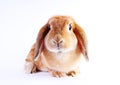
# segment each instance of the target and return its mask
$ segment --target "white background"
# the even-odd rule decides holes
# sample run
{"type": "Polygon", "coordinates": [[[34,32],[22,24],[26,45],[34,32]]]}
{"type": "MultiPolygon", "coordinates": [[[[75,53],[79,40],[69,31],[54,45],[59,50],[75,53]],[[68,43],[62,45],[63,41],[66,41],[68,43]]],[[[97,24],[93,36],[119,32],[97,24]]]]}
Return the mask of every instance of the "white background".
{"type": "Polygon", "coordinates": [[[120,30],[120,4],[119,0],[0,0],[0,85],[55,85],[108,85],[120,85],[120,30]],[[86,62],[83,57],[83,61],[84,61],[81,65],[81,74],[77,77],[73,77],[57,78],[53,77],[48,73],[44,72],[30,75],[31,74],[24,74],[23,68],[24,68],[25,59],[30,49],[30,48],[35,41],[38,32],[41,26],[43,26],[52,15],[69,15],[73,17],[79,25],[83,27],[87,34],[89,43],[89,54],[90,62],[86,62]]]}

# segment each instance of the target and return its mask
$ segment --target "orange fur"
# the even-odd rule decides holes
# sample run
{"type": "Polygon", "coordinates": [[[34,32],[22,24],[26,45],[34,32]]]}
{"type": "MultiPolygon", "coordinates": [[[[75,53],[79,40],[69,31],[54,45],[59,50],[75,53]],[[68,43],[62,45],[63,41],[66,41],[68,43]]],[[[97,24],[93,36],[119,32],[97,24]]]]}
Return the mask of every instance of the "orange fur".
{"type": "Polygon", "coordinates": [[[26,60],[26,62],[32,62],[33,64],[33,66],[30,70],[29,68],[29,72],[33,73],[37,71],[46,71],[50,72],[53,76],[59,77],[68,76],[73,76],[77,75],[78,72],[79,74],[79,65],[81,58],[82,54],[81,56],[82,53],[88,61],[89,57],[88,59],[87,48],[87,38],[85,33],[83,29],[78,25],[77,24],[71,17],[67,16],[53,16],[53,17],[49,19],[47,23],[41,28],[39,32],[35,43],[30,51],[26,60]]]}

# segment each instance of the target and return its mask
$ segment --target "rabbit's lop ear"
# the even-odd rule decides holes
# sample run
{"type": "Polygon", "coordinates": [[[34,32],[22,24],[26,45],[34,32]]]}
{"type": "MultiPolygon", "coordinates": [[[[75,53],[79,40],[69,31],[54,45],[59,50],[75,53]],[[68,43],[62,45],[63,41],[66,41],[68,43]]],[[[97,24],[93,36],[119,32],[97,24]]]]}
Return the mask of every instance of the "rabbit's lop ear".
{"type": "Polygon", "coordinates": [[[48,32],[49,32],[50,28],[48,24],[48,23],[44,25],[40,30],[37,37],[35,45],[34,58],[36,58],[39,52],[40,54],[42,49],[43,49],[43,45],[44,39],[48,32]]]}
{"type": "Polygon", "coordinates": [[[81,50],[84,57],[88,60],[89,60],[88,53],[87,43],[88,43],[86,35],[83,29],[76,23],[75,22],[75,27],[74,32],[78,40],[78,44],[81,50]]]}

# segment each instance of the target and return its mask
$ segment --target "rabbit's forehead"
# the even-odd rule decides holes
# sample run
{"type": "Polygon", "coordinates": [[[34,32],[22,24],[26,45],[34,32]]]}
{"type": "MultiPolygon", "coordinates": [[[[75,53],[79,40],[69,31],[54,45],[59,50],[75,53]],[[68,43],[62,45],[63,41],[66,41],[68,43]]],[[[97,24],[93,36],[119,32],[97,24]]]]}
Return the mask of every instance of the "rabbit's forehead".
{"type": "Polygon", "coordinates": [[[65,26],[71,23],[73,23],[73,20],[70,18],[64,18],[60,17],[62,18],[51,18],[49,21],[49,25],[56,26],[65,26]]]}

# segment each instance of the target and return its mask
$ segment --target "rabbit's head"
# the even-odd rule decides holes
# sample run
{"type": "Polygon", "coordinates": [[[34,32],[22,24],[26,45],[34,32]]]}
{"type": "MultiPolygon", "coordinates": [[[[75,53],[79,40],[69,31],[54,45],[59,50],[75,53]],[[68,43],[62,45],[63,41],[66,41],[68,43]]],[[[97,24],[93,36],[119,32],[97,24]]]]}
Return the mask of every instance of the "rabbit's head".
{"type": "Polygon", "coordinates": [[[77,38],[74,33],[73,31],[74,27],[74,23],[72,19],[67,17],[62,17],[56,16],[58,17],[53,17],[48,21],[48,25],[49,31],[46,36],[44,42],[47,49],[52,52],[67,52],[75,49],[77,45],[77,38]]]}

